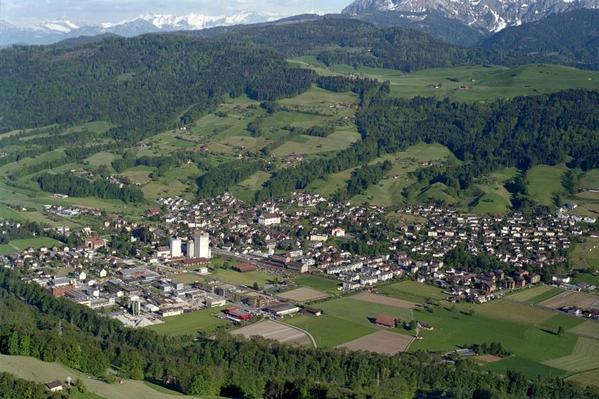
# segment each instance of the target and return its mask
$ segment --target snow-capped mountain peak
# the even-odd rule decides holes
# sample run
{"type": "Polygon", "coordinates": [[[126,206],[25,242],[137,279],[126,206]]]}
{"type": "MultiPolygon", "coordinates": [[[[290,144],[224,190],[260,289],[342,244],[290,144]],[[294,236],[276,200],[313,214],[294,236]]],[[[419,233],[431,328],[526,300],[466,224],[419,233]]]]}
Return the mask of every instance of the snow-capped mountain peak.
{"type": "Polygon", "coordinates": [[[432,12],[439,13],[447,18],[456,19],[469,26],[485,30],[489,32],[498,32],[509,26],[517,26],[524,23],[537,21],[551,15],[582,8],[599,8],[599,0],[356,0],[344,9],[343,13],[353,15],[375,12],[394,12],[406,17],[417,15],[424,16],[432,12]]]}
{"type": "Polygon", "coordinates": [[[132,19],[115,22],[105,22],[90,26],[79,26],[75,23],[67,20],[45,21],[33,27],[19,27],[4,21],[0,25],[1,34],[0,38],[0,46],[15,44],[50,44],[65,39],[81,36],[91,36],[100,34],[111,33],[127,37],[154,32],[163,32],[185,30],[198,30],[221,26],[225,26],[265,22],[270,20],[272,16],[267,16],[251,12],[244,11],[230,15],[211,16],[198,13],[193,13],[181,16],[166,14],[148,14],[132,19]]]}
{"type": "Polygon", "coordinates": [[[56,32],[64,33],[68,33],[74,30],[79,29],[79,26],[73,22],[66,20],[57,20],[53,21],[47,21],[35,27],[39,29],[43,29],[56,32]]]}

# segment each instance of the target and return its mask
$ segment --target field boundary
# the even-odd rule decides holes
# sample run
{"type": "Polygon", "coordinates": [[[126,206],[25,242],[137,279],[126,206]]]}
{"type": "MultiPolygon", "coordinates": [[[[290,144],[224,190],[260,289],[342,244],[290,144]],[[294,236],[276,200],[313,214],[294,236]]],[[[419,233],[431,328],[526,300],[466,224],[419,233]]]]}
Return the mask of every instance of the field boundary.
{"type": "Polygon", "coordinates": [[[318,347],[314,338],[307,330],[305,330],[293,325],[278,321],[276,323],[295,329],[301,332],[306,334],[309,338],[314,348],[318,348],[318,347]]]}

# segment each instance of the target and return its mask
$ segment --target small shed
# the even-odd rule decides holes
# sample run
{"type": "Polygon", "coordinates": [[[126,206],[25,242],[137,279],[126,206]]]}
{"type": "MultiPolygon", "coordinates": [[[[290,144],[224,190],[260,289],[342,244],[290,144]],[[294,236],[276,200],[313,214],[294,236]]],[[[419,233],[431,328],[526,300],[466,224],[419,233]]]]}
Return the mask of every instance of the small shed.
{"type": "Polygon", "coordinates": [[[322,315],[322,311],[319,309],[312,307],[304,307],[304,311],[307,313],[312,314],[312,315],[317,317],[322,315]]]}
{"type": "Polygon", "coordinates": [[[376,325],[386,327],[392,328],[396,327],[396,324],[397,320],[395,317],[383,314],[379,314],[376,319],[375,322],[376,325]]]}
{"type": "Polygon", "coordinates": [[[256,270],[256,266],[250,263],[240,263],[238,264],[237,264],[232,267],[233,269],[234,270],[238,272],[243,273],[254,271],[256,270]]]}

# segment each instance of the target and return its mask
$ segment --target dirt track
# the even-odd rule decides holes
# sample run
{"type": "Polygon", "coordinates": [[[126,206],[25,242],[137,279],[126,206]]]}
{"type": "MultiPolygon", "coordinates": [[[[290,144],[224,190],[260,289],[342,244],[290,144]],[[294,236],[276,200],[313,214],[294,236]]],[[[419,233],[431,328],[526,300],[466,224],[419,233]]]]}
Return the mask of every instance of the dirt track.
{"type": "Polygon", "coordinates": [[[361,350],[384,354],[392,355],[401,352],[407,351],[411,343],[414,339],[412,336],[404,335],[390,331],[381,330],[376,332],[338,346],[338,348],[344,348],[355,351],[361,350]]]}
{"type": "Polygon", "coordinates": [[[299,345],[310,345],[312,344],[310,339],[304,332],[286,325],[267,320],[260,322],[235,330],[230,333],[233,335],[241,335],[247,338],[250,338],[254,336],[260,336],[267,339],[274,340],[284,343],[291,343],[299,345]]]}

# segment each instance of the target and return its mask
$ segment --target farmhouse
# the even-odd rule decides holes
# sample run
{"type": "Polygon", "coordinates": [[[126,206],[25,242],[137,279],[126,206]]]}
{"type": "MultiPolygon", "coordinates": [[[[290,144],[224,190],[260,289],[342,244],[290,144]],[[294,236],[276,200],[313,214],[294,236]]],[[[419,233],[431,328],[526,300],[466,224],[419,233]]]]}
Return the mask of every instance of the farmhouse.
{"type": "Polygon", "coordinates": [[[46,384],[47,389],[51,392],[62,392],[63,390],[63,385],[60,381],[56,380],[46,384]]]}
{"type": "Polygon", "coordinates": [[[85,248],[93,250],[96,250],[106,246],[106,240],[98,237],[90,237],[85,240],[85,248]]]}
{"type": "Polygon", "coordinates": [[[424,321],[418,321],[418,327],[425,330],[431,331],[435,328],[433,326],[428,323],[424,321]]]}
{"type": "Polygon", "coordinates": [[[378,326],[386,327],[391,328],[395,328],[396,326],[397,319],[395,317],[383,314],[379,314],[376,319],[374,323],[378,326]]]}
{"type": "Polygon", "coordinates": [[[147,217],[151,217],[160,215],[161,211],[160,208],[151,208],[147,210],[146,215],[147,217]]]}

